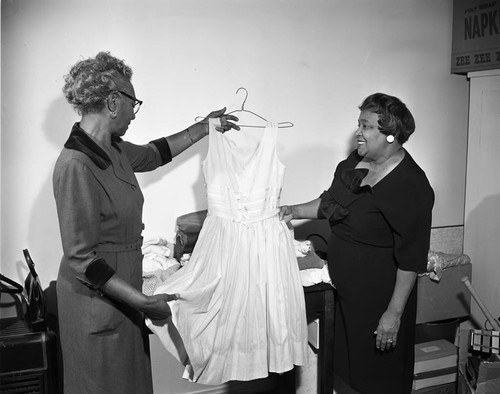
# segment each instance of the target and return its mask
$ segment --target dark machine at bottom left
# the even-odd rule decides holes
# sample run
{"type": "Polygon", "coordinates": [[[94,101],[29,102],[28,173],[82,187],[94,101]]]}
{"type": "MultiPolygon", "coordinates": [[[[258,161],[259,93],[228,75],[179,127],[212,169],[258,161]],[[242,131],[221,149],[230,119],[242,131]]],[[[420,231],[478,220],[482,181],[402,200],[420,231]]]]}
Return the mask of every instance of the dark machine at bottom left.
{"type": "Polygon", "coordinates": [[[11,394],[33,394],[37,393],[46,394],[57,394],[62,392],[60,382],[60,374],[58,366],[58,342],[56,333],[47,326],[45,318],[46,314],[44,296],[37,273],[34,268],[34,264],[27,249],[24,249],[24,255],[29,268],[29,272],[24,283],[24,287],[16,282],[0,274],[0,393],[11,394]]]}

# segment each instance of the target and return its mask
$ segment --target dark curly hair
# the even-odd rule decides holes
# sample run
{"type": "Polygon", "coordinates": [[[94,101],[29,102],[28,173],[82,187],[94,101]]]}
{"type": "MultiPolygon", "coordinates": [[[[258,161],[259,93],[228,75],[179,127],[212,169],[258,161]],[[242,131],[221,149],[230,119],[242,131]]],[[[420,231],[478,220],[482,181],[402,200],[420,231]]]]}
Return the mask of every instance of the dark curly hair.
{"type": "Polygon", "coordinates": [[[404,103],[399,98],[381,93],[376,93],[367,97],[359,107],[360,111],[369,111],[379,115],[378,123],[380,132],[385,135],[393,135],[401,145],[407,141],[415,129],[415,122],[413,116],[404,103]]]}
{"type": "Polygon", "coordinates": [[[108,52],[100,52],[93,58],[89,58],[78,62],[72,66],[68,74],[64,76],[65,83],[62,89],[67,100],[80,115],[100,112],[104,107],[105,101],[111,92],[117,90],[120,83],[131,81],[132,73],[132,69],[121,60],[113,56],[108,52]]]}

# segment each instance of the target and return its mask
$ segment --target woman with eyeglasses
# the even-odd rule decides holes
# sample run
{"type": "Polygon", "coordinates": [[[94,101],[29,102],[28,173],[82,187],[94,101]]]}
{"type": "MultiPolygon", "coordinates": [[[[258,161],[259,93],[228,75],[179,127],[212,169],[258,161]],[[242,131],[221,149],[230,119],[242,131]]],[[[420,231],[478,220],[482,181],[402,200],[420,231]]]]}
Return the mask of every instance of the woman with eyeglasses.
{"type": "Polygon", "coordinates": [[[221,118],[220,133],[239,128],[233,121],[239,120],[231,115],[225,115],[225,109],[210,113],[203,122],[197,123],[178,133],[152,141],[142,146],[121,140],[142,104],[136,97],[131,80],[133,70],[122,61],[104,51],[94,57],[77,62],[65,77],[64,93],[67,100],[81,116],[80,122],[75,123],[55,165],[53,183],[63,249],[63,254],[57,280],[59,330],[62,352],[65,393],[121,394],[153,393],[148,334],[144,322],[144,316],[154,319],[165,319],[171,314],[167,301],[175,299],[177,295],[163,294],[148,297],[142,293],[142,216],[143,196],[134,172],[151,171],[170,162],[173,158],[208,134],[208,118],[221,118]]]}

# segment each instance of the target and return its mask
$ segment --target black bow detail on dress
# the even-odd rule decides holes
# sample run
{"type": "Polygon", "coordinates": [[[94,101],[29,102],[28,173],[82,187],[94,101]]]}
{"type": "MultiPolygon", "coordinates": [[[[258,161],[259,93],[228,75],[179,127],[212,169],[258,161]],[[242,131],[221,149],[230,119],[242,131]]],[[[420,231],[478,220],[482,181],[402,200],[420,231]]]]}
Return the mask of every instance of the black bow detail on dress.
{"type": "Polygon", "coordinates": [[[350,212],[348,206],[359,197],[360,194],[371,192],[371,187],[367,185],[360,186],[361,182],[368,172],[368,169],[345,169],[340,174],[340,179],[335,177],[329,190],[322,193],[319,211],[329,220],[330,226],[334,226],[348,216],[350,212]]]}

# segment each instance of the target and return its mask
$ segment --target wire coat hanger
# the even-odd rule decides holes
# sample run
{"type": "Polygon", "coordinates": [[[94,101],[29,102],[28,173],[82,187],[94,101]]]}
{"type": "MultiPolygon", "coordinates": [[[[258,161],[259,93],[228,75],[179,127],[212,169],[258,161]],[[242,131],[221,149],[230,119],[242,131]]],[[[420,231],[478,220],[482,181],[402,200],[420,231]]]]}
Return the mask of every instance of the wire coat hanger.
{"type": "MultiPolygon", "coordinates": [[[[245,93],[245,97],[241,106],[241,109],[230,111],[232,112],[230,112],[226,114],[231,114],[239,112],[242,112],[249,113],[257,117],[266,122],[268,122],[267,119],[250,110],[246,109],[245,108],[245,104],[247,100],[248,96],[248,92],[246,88],[242,87],[241,87],[237,89],[236,94],[238,94],[240,90],[244,90],[245,93]]],[[[294,126],[295,125],[291,122],[281,122],[277,124],[278,129],[279,128],[289,128],[294,126]]],[[[237,125],[241,127],[258,128],[264,128],[267,126],[255,125],[243,125],[239,124],[237,125]]],[[[194,119],[197,121],[202,117],[198,117],[194,119]]]]}
{"type": "MultiPolygon", "coordinates": [[[[232,111],[227,114],[230,114],[238,112],[242,112],[249,113],[265,121],[265,122],[269,122],[265,118],[250,110],[246,109],[245,108],[245,104],[247,100],[248,96],[248,92],[246,88],[242,87],[241,87],[237,89],[236,93],[237,95],[241,89],[245,92],[245,97],[241,106],[241,109],[232,111]]],[[[281,122],[277,124],[278,128],[285,128],[294,127],[293,123],[289,122],[281,122]]],[[[252,125],[240,125],[238,126],[243,127],[263,128],[266,126],[252,125]]]]}
{"type": "MultiPolygon", "coordinates": [[[[269,122],[265,118],[261,116],[250,110],[245,109],[245,104],[248,97],[248,92],[246,88],[242,87],[241,87],[237,89],[236,94],[238,94],[240,90],[244,90],[245,94],[245,97],[239,110],[234,110],[228,113],[229,114],[240,112],[250,113],[251,114],[261,119],[266,122],[269,122]]],[[[266,126],[248,125],[238,125],[241,127],[250,127],[261,128],[266,126]]]]}

